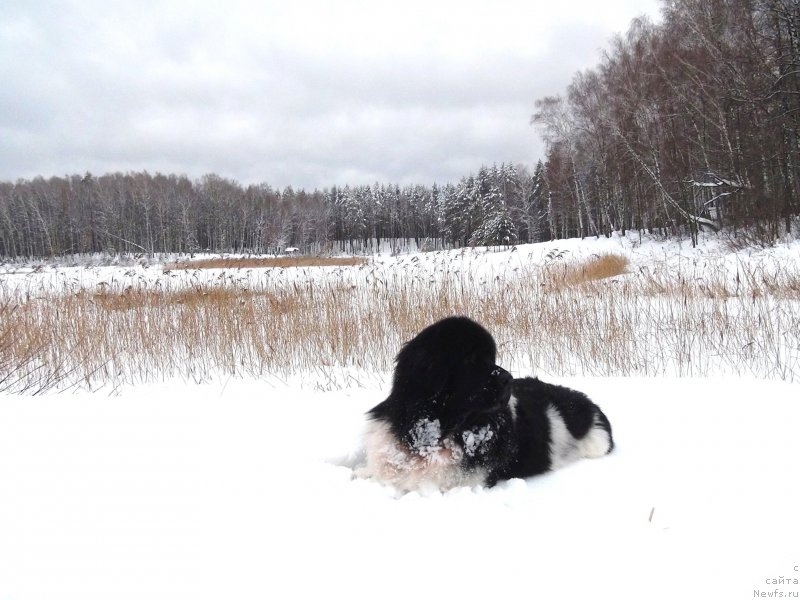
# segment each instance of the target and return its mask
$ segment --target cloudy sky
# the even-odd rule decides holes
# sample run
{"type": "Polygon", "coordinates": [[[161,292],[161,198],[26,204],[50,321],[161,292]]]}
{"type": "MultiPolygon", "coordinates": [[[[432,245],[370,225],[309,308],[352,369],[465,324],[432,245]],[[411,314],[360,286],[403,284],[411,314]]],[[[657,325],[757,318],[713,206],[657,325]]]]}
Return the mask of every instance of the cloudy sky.
{"type": "Polygon", "coordinates": [[[422,0],[267,0],[247,2],[77,0],[73,1],[2,0],[0,7],[0,180],[79,173],[144,170],[186,174],[193,178],[212,172],[242,182],[311,188],[376,182],[423,183],[454,181],[490,162],[534,163],[542,154],[542,144],[529,120],[536,98],[563,92],[575,70],[594,66],[612,34],[625,31],[632,18],[643,14],[658,19],[658,0],[496,0],[489,2],[422,0]]]}

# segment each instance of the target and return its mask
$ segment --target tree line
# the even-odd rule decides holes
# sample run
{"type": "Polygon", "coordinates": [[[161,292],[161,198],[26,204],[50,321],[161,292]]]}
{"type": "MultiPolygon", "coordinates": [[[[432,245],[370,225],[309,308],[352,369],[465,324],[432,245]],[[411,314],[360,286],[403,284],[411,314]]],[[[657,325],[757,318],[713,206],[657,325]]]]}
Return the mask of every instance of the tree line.
{"type": "Polygon", "coordinates": [[[657,25],[644,18],[634,21],[625,35],[616,36],[596,68],[576,74],[564,95],[538,99],[532,122],[539,126],[547,145],[545,176],[551,195],[551,232],[571,236],[599,235],[613,230],[650,229],[697,232],[700,227],[724,228],[768,242],[791,230],[800,209],[800,5],[799,0],[665,0],[662,7],[663,21],[657,25]]]}
{"type": "Polygon", "coordinates": [[[419,249],[521,243],[546,239],[541,227],[546,200],[542,164],[532,173],[525,168],[504,164],[481,168],[476,175],[463,178],[458,184],[401,186],[396,185],[346,186],[308,192],[288,187],[280,191],[265,184],[246,186],[212,174],[193,181],[185,176],[136,173],[39,178],[0,183],[0,254],[7,257],[33,257],[83,253],[191,253],[200,251],[256,253],[272,253],[295,247],[304,252],[347,251],[353,252],[376,251],[387,244],[414,243],[419,249]]]}

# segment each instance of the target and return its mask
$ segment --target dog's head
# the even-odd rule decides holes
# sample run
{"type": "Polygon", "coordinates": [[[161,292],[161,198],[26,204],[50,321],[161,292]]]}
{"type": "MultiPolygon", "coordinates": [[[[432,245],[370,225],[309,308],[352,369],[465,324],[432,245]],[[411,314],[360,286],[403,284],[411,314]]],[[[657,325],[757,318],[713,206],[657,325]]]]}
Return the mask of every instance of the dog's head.
{"type": "Polygon", "coordinates": [[[429,326],[404,345],[397,357],[391,396],[398,401],[413,405],[426,412],[453,423],[471,414],[494,410],[507,405],[510,397],[512,376],[496,364],[496,345],[490,333],[480,325],[465,317],[449,317],[429,326]]]}

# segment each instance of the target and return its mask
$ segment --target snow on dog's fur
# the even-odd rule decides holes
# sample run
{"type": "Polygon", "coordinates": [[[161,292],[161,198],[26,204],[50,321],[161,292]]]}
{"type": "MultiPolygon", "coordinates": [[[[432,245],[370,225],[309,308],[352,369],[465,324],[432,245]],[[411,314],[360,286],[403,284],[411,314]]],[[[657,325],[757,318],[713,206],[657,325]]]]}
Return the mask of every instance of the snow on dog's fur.
{"type": "Polygon", "coordinates": [[[397,357],[390,396],[368,412],[369,421],[365,437],[367,462],[360,475],[375,478],[404,491],[434,487],[443,490],[458,486],[493,485],[501,479],[531,476],[560,467],[580,458],[601,456],[613,450],[611,427],[603,412],[582,393],[533,378],[514,379],[506,370],[496,365],[496,345],[491,335],[480,325],[464,317],[450,317],[429,326],[404,345],[397,357]]]}

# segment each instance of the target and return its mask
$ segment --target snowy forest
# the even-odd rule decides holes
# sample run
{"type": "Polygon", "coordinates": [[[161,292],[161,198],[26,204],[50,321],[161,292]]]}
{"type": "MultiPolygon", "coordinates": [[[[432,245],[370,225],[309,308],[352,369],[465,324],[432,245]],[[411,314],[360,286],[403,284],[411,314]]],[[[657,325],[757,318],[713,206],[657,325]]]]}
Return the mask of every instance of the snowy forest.
{"type": "Polygon", "coordinates": [[[800,208],[800,2],[796,0],[671,0],[663,2],[663,23],[654,25],[644,18],[633,22],[626,34],[615,37],[596,68],[576,74],[564,95],[539,99],[531,122],[539,126],[548,145],[545,177],[555,206],[550,232],[562,235],[594,236],[613,230],[665,228],[669,233],[677,228],[726,227],[768,242],[791,228],[800,208]]]}
{"type": "Polygon", "coordinates": [[[38,256],[98,252],[216,252],[271,253],[294,247],[308,253],[334,251],[362,252],[379,250],[385,239],[393,244],[414,242],[417,247],[427,249],[468,245],[504,245],[544,239],[548,236],[540,230],[539,205],[544,201],[541,166],[534,174],[506,165],[485,169],[458,184],[439,187],[380,185],[333,188],[322,191],[273,190],[269,185],[247,186],[210,174],[194,182],[183,176],[138,173],[76,176],[0,184],[0,253],[7,256],[38,256]]]}
{"type": "Polygon", "coordinates": [[[387,183],[334,187],[312,191],[274,188],[267,184],[245,186],[214,174],[194,181],[185,176],[142,172],[80,175],[0,182],[0,254],[11,258],[98,252],[279,252],[290,246],[308,252],[380,250],[381,244],[405,240],[423,249],[472,245],[505,245],[561,238],[608,235],[613,231],[641,230],[671,235],[695,235],[702,226],[767,244],[793,229],[800,210],[800,5],[797,0],[665,0],[661,23],[637,19],[625,34],[614,38],[596,68],[577,73],[563,94],[536,100],[531,121],[546,141],[546,157],[535,165],[485,165],[459,182],[403,186],[387,183]]]}

